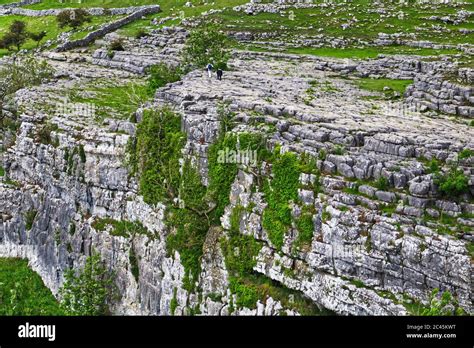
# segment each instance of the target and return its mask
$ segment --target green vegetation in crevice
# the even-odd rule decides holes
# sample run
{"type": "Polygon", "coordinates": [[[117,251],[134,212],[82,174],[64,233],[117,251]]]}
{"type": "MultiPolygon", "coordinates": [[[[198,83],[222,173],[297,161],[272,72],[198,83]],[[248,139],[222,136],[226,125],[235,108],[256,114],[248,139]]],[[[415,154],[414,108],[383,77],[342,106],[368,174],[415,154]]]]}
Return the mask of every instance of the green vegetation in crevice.
{"type": "Polygon", "coordinates": [[[257,263],[256,258],[262,246],[261,242],[257,241],[252,235],[245,235],[240,233],[239,224],[243,213],[247,210],[241,206],[236,206],[232,211],[230,219],[231,227],[226,238],[221,238],[221,246],[225,259],[226,268],[228,271],[231,278],[240,278],[252,272],[257,263]]]}
{"type": "MultiPolygon", "coordinates": [[[[291,226],[294,219],[291,212],[291,204],[296,204],[298,201],[298,190],[301,186],[299,179],[301,173],[312,174],[316,176],[315,182],[311,183],[307,189],[312,189],[316,196],[320,190],[320,175],[316,165],[316,160],[307,154],[302,154],[298,157],[295,153],[287,152],[283,154],[279,154],[279,149],[275,149],[272,159],[272,177],[265,182],[263,189],[268,206],[263,213],[262,225],[268,233],[269,239],[278,250],[282,248],[285,234],[291,226]]],[[[298,247],[312,239],[311,225],[313,224],[310,212],[313,208],[308,207],[303,209],[303,213],[300,219],[296,219],[295,224],[301,229],[300,233],[301,237],[297,242],[298,247]]]]}
{"type": "Polygon", "coordinates": [[[25,229],[28,231],[32,229],[33,224],[38,212],[36,211],[38,210],[30,210],[25,213],[25,229]]]}
{"type": "Polygon", "coordinates": [[[140,272],[138,262],[138,258],[132,245],[130,248],[129,252],[129,256],[130,270],[135,279],[136,282],[140,281],[139,280],[139,276],[140,272]]]}
{"type": "Polygon", "coordinates": [[[49,289],[44,284],[40,276],[28,267],[28,261],[14,258],[0,258],[0,315],[5,316],[48,316],[63,315],[64,313],[61,309],[59,304],[49,289]]]}
{"type": "Polygon", "coordinates": [[[295,220],[295,224],[297,228],[298,232],[298,236],[295,242],[294,246],[299,248],[303,245],[307,245],[311,243],[313,237],[314,231],[314,224],[313,217],[316,212],[314,205],[304,205],[302,208],[301,215],[295,220]]]}
{"type": "Polygon", "coordinates": [[[107,117],[117,119],[128,120],[133,113],[144,103],[149,99],[148,86],[139,80],[123,84],[111,81],[107,82],[102,81],[100,84],[85,85],[81,91],[73,89],[69,91],[69,100],[74,103],[90,104],[90,113],[94,116],[97,121],[102,121],[107,117]]]}
{"type": "MultiPolygon", "coordinates": [[[[281,301],[282,307],[297,311],[299,314],[309,316],[334,315],[334,313],[328,310],[318,308],[315,303],[298,291],[290,289],[279,283],[261,274],[248,274],[238,278],[231,278],[229,282],[229,287],[232,293],[236,295],[236,301],[232,304],[238,308],[246,307],[254,310],[258,301],[264,302],[270,297],[277,301],[281,301]]],[[[287,312],[282,312],[281,315],[283,315],[287,312]]]]}
{"type": "Polygon", "coordinates": [[[149,75],[147,82],[148,84],[147,89],[147,93],[151,96],[153,96],[157,89],[162,87],[169,83],[175,82],[180,80],[183,73],[182,69],[180,67],[176,67],[170,66],[164,63],[159,64],[149,67],[147,72],[149,75]]]}
{"type": "Polygon", "coordinates": [[[300,172],[298,165],[298,159],[295,153],[287,152],[281,155],[276,152],[276,159],[273,163],[272,172],[273,180],[267,180],[264,184],[264,191],[266,200],[268,204],[263,213],[262,224],[268,234],[269,239],[278,250],[283,246],[284,236],[291,226],[292,219],[291,212],[290,202],[296,202],[298,197],[299,178],[300,172]]]}
{"type": "Polygon", "coordinates": [[[58,125],[47,122],[43,125],[39,127],[38,128],[36,134],[35,141],[42,144],[47,145],[51,145],[56,148],[59,146],[59,140],[57,136],[53,137],[51,133],[54,132],[58,131],[59,128],[58,125]]]}
{"type": "Polygon", "coordinates": [[[174,315],[177,307],[178,307],[177,294],[177,290],[175,287],[173,290],[173,296],[170,302],[170,309],[171,315],[174,315]]]}
{"type": "Polygon", "coordinates": [[[91,225],[95,229],[100,232],[106,231],[107,226],[111,226],[110,234],[114,236],[119,236],[127,238],[137,235],[145,235],[153,239],[154,237],[152,233],[138,221],[116,220],[109,218],[96,218],[91,225]]]}
{"type": "MultiPolygon", "coordinates": [[[[238,171],[238,166],[236,159],[232,157],[232,153],[239,151],[245,153],[255,152],[256,161],[255,166],[256,168],[262,160],[268,158],[269,152],[266,147],[266,141],[263,135],[255,133],[242,133],[236,134],[221,132],[222,135],[209,148],[208,154],[209,189],[209,194],[216,206],[212,214],[212,219],[217,225],[219,222],[219,218],[223,215],[225,207],[229,204],[229,197],[231,186],[238,171]]],[[[229,127],[229,122],[221,128],[229,127]]]]}

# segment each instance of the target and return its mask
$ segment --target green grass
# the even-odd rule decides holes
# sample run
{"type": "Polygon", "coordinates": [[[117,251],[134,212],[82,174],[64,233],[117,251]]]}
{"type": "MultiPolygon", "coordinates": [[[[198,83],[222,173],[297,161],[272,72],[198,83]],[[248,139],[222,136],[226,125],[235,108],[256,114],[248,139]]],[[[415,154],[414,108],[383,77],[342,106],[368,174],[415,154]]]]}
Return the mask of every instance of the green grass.
{"type": "Polygon", "coordinates": [[[370,0],[355,0],[348,3],[340,2],[336,9],[332,9],[318,7],[305,9],[291,9],[284,11],[283,16],[279,13],[260,13],[256,15],[246,15],[241,12],[237,12],[230,9],[212,16],[221,20],[225,25],[236,26],[242,31],[263,32],[270,32],[275,34],[279,41],[284,40],[288,41],[292,38],[297,38],[303,35],[314,35],[321,34],[332,37],[353,38],[366,41],[376,39],[380,32],[392,34],[401,32],[402,38],[411,39],[410,35],[414,34],[417,40],[427,40],[440,43],[459,43],[472,41],[472,35],[460,35],[458,29],[463,28],[469,28],[473,22],[472,17],[466,22],[456,26],[447,24],[441,21],[428,20],[427,18],[434,15],[441,16],[452,14],[461,9],[470,11],[474,10],[474,4],[464,4],[456,8],[451,5],[437,5],[423,6],[412,4],[405,6],[401,5],[397,2],[389,3],[384,1],[384,9],[388,10],[389,16],[368,11],[375,7],[370,0]],[[357,23],[353,23],[349,29],[343,30],[342,25],[347,23],[349,18],[357,18],[357,23]],[[441,32],[433,31],[432,25],[438,25],[446,30],[441,32]],[[405,14],[405,18],[398,18],[396,14],[402,9],[405,14]],[[290,18],[289,11],[293,11],[294,17],[290,18]],[[446,29],[455,29],[451,32],[447,32],[446,29]],[[328,12],[332,12],[330,16],[326,16],[328,12]]]}
{"type": "MultiPolygon", "coordinates": [[[[0,37],[4,35],[8,31],[11,24],[16,20],[25,22],[27,31],[36,33],[43,30],[47,32],[47,34],[40,44],[44,44],[48,40],[55,40],[59,34],[71,30],[71,28],[59,28],[55,16],[31,17],[12,15],[7,16],[0,16],[0,37]]],[[[103,24],[119,17],[119,16],[91,16],[91,22],[86,23],[70,36],[74,39],[78,39],[83,37],[88,33],[103,24]]],[[[37,44],[29,38],[21,48],[29,50],[35,48],[37,44]]],[[[11,53],[5,49],[0,49],[0,57],[11,53]]]]}
{"type": "Polygon", "coordinates": [[[133,222],[125,220],[116,220],[109,218],[98,218],[92,223],[92,227],[101,232],[106,230],[107,226],[112,226],[110,234],[114,236],[121,236],[127,238],[138,234],[142,235],[146,235],[150,237],[153,237],[150,231],[146,228],[139,222],[135,221],[133,222]]]}
{"type": "Polygon", "coordinates": [[[292,309],[303,315],[312,316],[335,315],[330,310],[320,310],[310,299],[306,297],[300,292],[290,289],[279,283],[272,280],[264,275],[258,274],[250,274],[239,278],[231,277],[229,280],[229,287],[232,293],[237,295],[236,303],[237,307],[256,308],[256,304],[259,300],[264,303],[269,296],[275,300],[280,301],[283,307],[292,309]]]}
{"type": "Polygon", "coordinates": [[[394,91],[403,94],[406,89],[409,85],[413,83],[413,80],[402,80],[381,78],[381,79],[362,78],[355,81],[360,88],[373,92],[380,92],[385,93],[388,91],[384,91],[384,87],[389,87],[390,91],[394,91]]]}
{"type": "Polygon", "coordinates": [[[5,171],[3,167],[1,165],[0,168],[0,177],[4,177],[5,175],[5,171]]]}
{"type": "Polygon", "coordinates": [[[181,17],[181,13],[186,18],[202,15],[200,14],[211,9],[231,8],[235,6],[247,3],[247,0],[218,0],[212,3],[196,0],[189,1],[195,6],[191,7],[187,7],[183,6],[190,0],[174,0],[172,1],[165,1],[159,2],[162,11],[161,13],[145,16],[145,18],[128,24],[120,29],[120,33],[124,35],[133,36],[140,30],[149,30],[158,28],[163,26],[178,25],[181,23],[181,19],[169,21],[160,26],[155,26],[150,24],[151,18],[181,17]]]}
{"type": "Polygon", "coordinates": [[[113,8],[148,5],[159,4],[161,3],[156,0],[92,0],[72,1],[65,1],[62,3],[57,0],[44,0],[40,3],[26,6],[23,6],[26,8],[40,10],[44,9],[65,8],[88,8],[92,7],[113,8]]]}
{"type": "Polygon", "coordinates": [[[95,106],[97,119],[101,120],[106,117],[118,119],[129,119],[131,115],[135,112],[137,108],[149,98],[147,87],[143,82],[136,81],[122,85],[118,85],[112,82],[99,85],[93,85],[85,87],[86,92],[93,95],[85,97],[80,91],[76,90],[70,91],[70,98],[72,102],[81,103],[90,103],[95,106]]]}
{"type": "Polygon", "coordinates": [[[305,54],[317,56],[339,58],[348,58],[359,59],[376,58],[379,54],[392,55],[399,54],[408,55],[431,56],[436,56],[442,54],[455,54],[461,52],[454,49],[445,49],[439,50],[424,48],[415,48],[404,46],[387,46],[385,47],[375,47],[353,48],[332,48],[330,47],[314,48],[301,47],[297,48],[291,48],[286,50],[287,53],[300,54],[305,54]]]}
{"type": "Polygon", "coordinates": [[[17,315],[21,316],[42,315],[63,315],[62,309],[61,311],[59,304],[50,291],[44,284],[40,276],[29,268],[26,260],[7,258],[0,258],[0,315],[17,315]]]}

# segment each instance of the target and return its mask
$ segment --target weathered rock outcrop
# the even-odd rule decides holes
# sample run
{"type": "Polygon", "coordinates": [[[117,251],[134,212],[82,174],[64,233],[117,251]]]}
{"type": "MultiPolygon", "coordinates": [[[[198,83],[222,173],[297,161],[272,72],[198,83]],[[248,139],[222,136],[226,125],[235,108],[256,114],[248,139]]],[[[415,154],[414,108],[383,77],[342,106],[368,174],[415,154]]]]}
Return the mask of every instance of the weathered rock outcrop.
{"type": "MultiPolygon", "coordinates": [[[[204,72],[197,70],[159,90],[148,107],[155,108],[167,104],[182,115],[182,128],[188,137],[183,155],[193,158],[205,184],[208,184],[208,148],[216,140],[219,127],[218,105],[225,104],[235,113],[235,132],[257,132],[268,137],[268,146],[315,157],[314,168],[321,174],[300,172],[298,198],[291,204],[291,217],[300,217],[304,209],[311,210],[312,232],[308,244],[295,245],[301,232],[295,223],[285,233],[282,246],[276,246],[263,226],[263,213],[269,202],[258,182],[263,178],[253,167],[240,164],[219,226],[211,227],[204,240],[197,291],[191,291],[182,285],[186,274],[179,252],[167,250],[167,239],[170,232],[164,218],[167,209],[163,204],[147,205],[139,193],[137,178],[130,177],[124,160],[126,142],[134,135],[136,125],[118,116],[99,123],[93,116],[52,115],[49,105],[70,90],[81,88],[92,80],[98,83],[105,76],[119,85],[143,72],[143,68],[161,59],[154,60],[133,50],[133,45],[146,46],[158,54],[161,47],[179,49],[185,34],[177,29],[175,41],[159,32],[139,43],[128,42],[127,51],[107,60],[102,49],[81,63],[66,52],[53,63],[60,78],[39,87],[17,91],[15,101],[21,124],[14,144],[4,154],[4,166],[9,179],[0,181],[0,255],[26,257],[55,293],[61,286],[65,269],[81,267],[87,255],[95,250],[115,273],[121,298],[115,305],[114,312],[128,314],[291,315],[302,314],[285,300],[274,295],[258,301],[255,308],[237,306],[237,295],[232,292],[225,257],[219,240],[229,234],[233,212],[239,209],[238,234],[253,237],[261,246],[252,271],[288,291],[292,291],[321,308],[345,315],[408,315],[407,303],[426,301],[434,288],[451,291],[466,311],[472,313],[472,255],[466,249],[472,243],[474,205],[472,199],[474,186],[473,156],[457,160],[462,149],[474,149],[472,127],[454,122],[446,117],[431,118],[416,111],[408,116],[402,112],[403,102],[364,97],[381,96],[360,89],[354,84],[351,73],[387,76],[395,66],[399,75],[418,74],[421,66],[386,58],[381,63],[339,64],[335,60],[301,58],[296,66],[292,57],[241,53],[230,62],[231,70],[226,72],[222,81],[207,78],[204,72]],[[469,179],[470,190],[455,201],[442,197],[425,164],[426,159],[436,158],[447,165],[456,163],[469,179]],[[99,228],[96,223],[100,218],[140,222],[149,232],[128,237],[114,234],[111,227],[99,228]],[[38,129],[48,122],[56,125],[51,136],[58,141],[53,144],[38,142],[38,129]],[[136,265],[132,265],[131,251],[137,257],[136,265]],[[336,78],[334,72],[342,73],[346,78],[336,78]],[[27,215],[35,217],[27,224],[27,215]]],[[[263,162],[261,171],[266,172],[272,163],[263,162]]]]}

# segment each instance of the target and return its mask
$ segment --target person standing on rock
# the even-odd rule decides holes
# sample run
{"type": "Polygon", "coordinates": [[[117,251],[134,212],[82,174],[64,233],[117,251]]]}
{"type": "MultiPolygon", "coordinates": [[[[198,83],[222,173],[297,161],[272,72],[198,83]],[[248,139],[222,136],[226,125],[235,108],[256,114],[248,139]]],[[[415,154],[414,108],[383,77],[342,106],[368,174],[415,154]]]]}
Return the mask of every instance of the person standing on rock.
{"type": "Polygon", "coordinates": [[[220,68],[218,68],[216,72],[217,78],[219,81],[222,80],[223,72],[224,71],[220,68]]]}
{"type": "Polygon", "coordinates": [[[209,62],[206,68],[206,69],[208,72],[208,77],[211,78],[212,76],[213,65],[210,63],[209,62]]]}

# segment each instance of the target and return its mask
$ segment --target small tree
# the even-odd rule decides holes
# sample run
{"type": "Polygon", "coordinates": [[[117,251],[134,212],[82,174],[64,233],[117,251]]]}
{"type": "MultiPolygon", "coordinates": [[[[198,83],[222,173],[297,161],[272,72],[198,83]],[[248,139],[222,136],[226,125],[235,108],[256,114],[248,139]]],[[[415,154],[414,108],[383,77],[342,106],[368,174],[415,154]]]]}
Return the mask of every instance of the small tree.
{"type": "Polygon", "coordinates": [[[230,52],[229,48],[230,42],[227,36],[214,24],[208,24],[193,31],[187,40],[183,53],[183,59],[185,63],[195,67],[205,67],[208,63],[212,63],[216,68],[227,69],[227,62],[230,57],[230,52]]]}
{"type": "Polygon", "coordinates": [[[26,29],[26,24],[21,21],[16,20],[9,26],[9,31],[0,40],[0,48],[11,50],[13,46],[18,52],[21,47],[27,39],[28,35],[26,29]]]}
{"type": "Polygon", "coordinates": [[[62,11],[57,15],[56,19],[60,28],[65,28],[63,27],[69,26],[75,29],[81,26],[86,22],[91,22],[91,15],[86,10],[82,9],[75,9],[73,10],[66,10],[62,11]]]}
{"type": "Polygon", "coordinates": [[[86,263],[82,271],[77,276],[72,270],[68,270],[65,275],[65,282],[60,291],[61,299],[61,306],[68,315],[93,316],[110,314],[109,307],[115,296],[114,275],[106,269],[101,260],[99,254],[95,254],[87,258],[86,263]]]}
{"type": "Polygon", "coordinates": [[[38,33],[30,33],[29,36],[32,40],[36,42],[36,47],[40,47],[39,46],[40,43],[47,34],[47,32],[46,31],[42,31],[38,33]]]}

